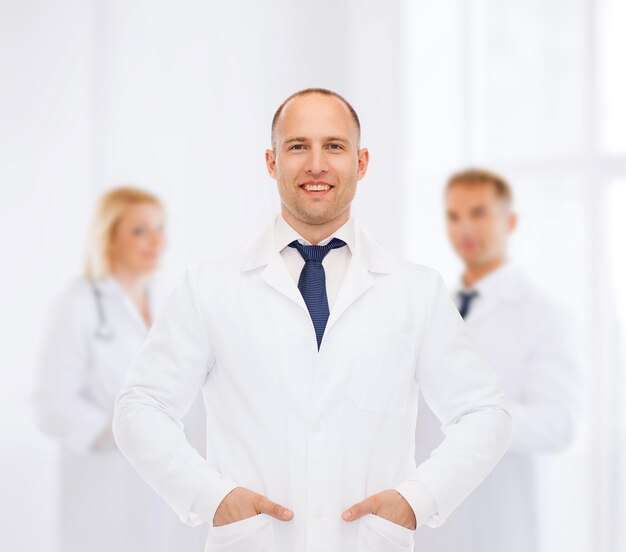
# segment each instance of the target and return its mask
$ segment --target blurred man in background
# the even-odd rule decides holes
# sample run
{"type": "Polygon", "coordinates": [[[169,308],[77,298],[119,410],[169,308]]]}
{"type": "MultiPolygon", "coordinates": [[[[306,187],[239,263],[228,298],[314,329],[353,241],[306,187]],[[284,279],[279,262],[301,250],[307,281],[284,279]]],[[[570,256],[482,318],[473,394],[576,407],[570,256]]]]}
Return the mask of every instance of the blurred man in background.
{"type": "MultiPolygon", "coordinates": [[[[535,552],[538,548],[538,524],[534,456],[563,450],[573,440],[575,400],[578,379],[575,357],[576,348],[567,314],[531,282],[520,268],[507,258],[508,239],[516,228],[517,217],[512,208],[512,190],[504,178],[485,170],[471,169],[454,174],[448,181],[445,196],[448,235],[454,249],[463,262],[464,268],[454,299],[470,333],[498,370],[499,381],[508,399],[514,419],[514,437],[509,451],[486,480],[438,531],[423,530],[416,533],[416,548],[433,552],[535,552]]],[[[417,426],[417,456],[422,454],[437,422],[427,411],[417,426]]]]}

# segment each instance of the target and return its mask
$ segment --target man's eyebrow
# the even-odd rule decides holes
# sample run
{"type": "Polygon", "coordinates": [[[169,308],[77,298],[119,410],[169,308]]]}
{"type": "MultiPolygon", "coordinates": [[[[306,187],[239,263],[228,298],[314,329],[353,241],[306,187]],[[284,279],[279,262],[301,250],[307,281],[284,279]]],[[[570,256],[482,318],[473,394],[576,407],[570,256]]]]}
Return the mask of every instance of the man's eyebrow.
{"type": "MultiPolygon", "coordinates": [[[[324,138],[324,142],[338,142],[349,143],[348,139],[338,136],[332,136],[324,138]]],[[[307,138],[303,137],[293,137],[288,139],[283,142],[284,144],[288,144],[296,142],[306,142],[311,141],[307,138]]]]}
{"type": "Polygon", "coordinates": [[[308,140],[307,138],[303,137],[293,137],[284,141],[284,144],[287,144],[295,142],[307,142],[308,140]]]}

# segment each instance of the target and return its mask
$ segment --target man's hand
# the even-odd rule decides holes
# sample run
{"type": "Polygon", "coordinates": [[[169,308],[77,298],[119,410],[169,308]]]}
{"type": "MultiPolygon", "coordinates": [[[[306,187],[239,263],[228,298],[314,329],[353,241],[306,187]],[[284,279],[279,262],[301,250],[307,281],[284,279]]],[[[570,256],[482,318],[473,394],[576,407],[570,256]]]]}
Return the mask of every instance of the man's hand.
{"type": "Polygon", "coordinates": [[[367,498],[361,502],[354,505],[344,512],[342,516],[345,521],[353,521],[368,513],[377,515],[391,522],[395,523],[411,530],[415,530],[417,525],[414,513],[411,507],[404,497],[397,490],[390,489],[378,493],[367,498]]]}
{"type": "Polygon", "coordinates": [[[214,516],[213,523],[214,526],[221,526],[236,522],[256,515],[260,513],[264,513],[282,521],[289,521],[293,516],[293,512],[282,506],[271,501],[264,496],[242,487],[236,487],[225,497],[219,505],[214,516]]]}

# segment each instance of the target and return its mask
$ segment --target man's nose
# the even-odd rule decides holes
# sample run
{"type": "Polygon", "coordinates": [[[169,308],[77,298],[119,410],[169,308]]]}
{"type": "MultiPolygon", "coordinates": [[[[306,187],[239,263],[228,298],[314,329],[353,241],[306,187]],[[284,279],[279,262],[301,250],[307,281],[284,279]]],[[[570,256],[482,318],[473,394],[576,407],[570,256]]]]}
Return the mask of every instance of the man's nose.
{"type": "Polygon", "coordinates": [[[467,224],[460,227],[457,234],[458,238],[459,239],[464,242],[470,241],[475,242],[477,237],[476,232],[474,228],[471,224],[467,224]]]}
{"type": "Polygon", "coordinates": [[[328,165],[325,154],[321,149],[313,148],[310,153],[307,159],[306,170],[307,174],[325,174],[328,170],[328,165]]]}

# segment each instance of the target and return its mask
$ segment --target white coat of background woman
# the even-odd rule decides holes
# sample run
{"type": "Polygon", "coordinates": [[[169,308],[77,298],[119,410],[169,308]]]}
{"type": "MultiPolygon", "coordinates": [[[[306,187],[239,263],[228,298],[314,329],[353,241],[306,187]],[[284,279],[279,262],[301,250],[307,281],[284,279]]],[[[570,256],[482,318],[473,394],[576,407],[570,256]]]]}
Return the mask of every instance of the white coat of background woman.
{"type": "MultiPolygon", "coordinates": [[[[56,300],[52,306],[40,356],[39,376],[35,396],[35,406],[40,428],[60,443],[60,490],[58,548],[59,552],[129,552],[200,551],[205,537],[204,532],[183,525],[151,487],[144,482],[118,450],[112,437],[111,424],[114,399],[122,384],[127,367],[142,345],[158,307],[160,294],[154,279],[164,245],[164,208],[157,197],[139,189],[123,187],[111,190],[101,198],[92,225],[85,275],[75,280],[56,300]]],[[[193,419],[203,416],[189,412],[193,419]]]]}

